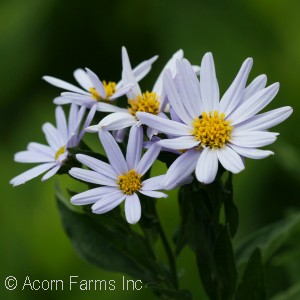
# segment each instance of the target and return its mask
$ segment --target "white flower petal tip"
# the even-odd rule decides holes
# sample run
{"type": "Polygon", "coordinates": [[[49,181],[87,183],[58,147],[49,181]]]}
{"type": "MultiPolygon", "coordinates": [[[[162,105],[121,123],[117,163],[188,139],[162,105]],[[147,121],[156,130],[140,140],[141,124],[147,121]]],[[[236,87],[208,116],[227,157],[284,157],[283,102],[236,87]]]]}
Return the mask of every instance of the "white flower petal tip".
{"type": "Polygon", "coordinates": [[[126,219],[129,224],[135,224],[140,220],[141,216],[141,206],[140,201],[137,195],[136,194],[132,194],[127,196],[125,202],[125,213],[126,219]]]}
{"type": "Polygon", "coordinates": [[[95,133],[99,132],[100,129],[101,131],[101,127],[98,125],[94,125],[90,126],[86,128],[85,127],[85,131],[91,133],[95,133]]]}

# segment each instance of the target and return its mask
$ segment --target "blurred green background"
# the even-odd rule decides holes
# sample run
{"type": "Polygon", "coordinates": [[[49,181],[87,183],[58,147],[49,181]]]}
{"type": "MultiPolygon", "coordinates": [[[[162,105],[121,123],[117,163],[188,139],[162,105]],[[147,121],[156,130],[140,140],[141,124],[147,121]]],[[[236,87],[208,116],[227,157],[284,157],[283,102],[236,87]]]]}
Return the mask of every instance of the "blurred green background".
{"type": "MultiPolygon", "coordinates": [[[[54,197],[55,178],[41,184],[40,179],[32,180],[25,185],[13,188],[8,183],[11,178],[28,169],[28,165],[13,163],[13,153],[24,149],[29,141],[45,142],[41,129],[42,124],[47,121],[54,122],[54,106],[51,101],[61,91],[40,80],[43,75],[52,75],[73,83],[72,71],[79,67],[89,67],[103,79],[119,81],[121,69],[121,45],[127,47],[133,65],[156,54],[160,56],[151,73],[141,82],[144,88],[150,89],[164,64],[177,49],[184,48],[185,56],[194,64],[199,64],[205,51],[213,51],[221,93],[225,91],[233,79],[244,59],[250,56],[254,58],[254,66],[249,79],[263,73],[267,74],[269,84],[279,80],[281,85],[280,92],[269,108],[291,105],[295,112],[288,121],[274,128],[281,133],[277,142],[269,147],[277,155],[261,161],[247,160],[245,171],[234,177],[235,200],[240,212],[240,224],[238,240],[264,225],[283,217],[288,209],[300,208],[299,195],[300,169],[299,156],[300,137],[299,128],[300,91],[299,87],[300,51],[300,2],[295,0],[207,1],[154,0],[150,1],[122,0],[103,1],[55,0],[0,0],[0,76],[1,80],[0,115],[2,138],[0,149],[1,170],[0,191],[0,299],[111,299],[154,299],[153,294],[147,289],[137,292],[122,291],[119,287],[116,291],[83,292],[78,289],[59,291],[22,291],[20,287],[13,291],[4,290],[4,279],[12,274],[22,282],[27,275],[32,279],[59,279],[66,280],[72,275],[77,275],[81,279],[114,279],[119,282],[123,274],[114,274],[99,270],[85,262],[77,255],[62,228],[54,197]]],[[[179,258],[178,266],[181,276],[182,288],[191,289],[197,299],[205,299],[198,277],[193,256],[186,248],[179,258]]],[[[178,210],[174,191],[168,199],[159,201],[159,213],[170,237],[178,222],[178,210]]],[[[268,280],[268,290],[270,295],[300,279],[300,272],[285,272],[285,280],[279,280],[273,275],[282,270],[273,266],[274,273],[268,280]]]]}

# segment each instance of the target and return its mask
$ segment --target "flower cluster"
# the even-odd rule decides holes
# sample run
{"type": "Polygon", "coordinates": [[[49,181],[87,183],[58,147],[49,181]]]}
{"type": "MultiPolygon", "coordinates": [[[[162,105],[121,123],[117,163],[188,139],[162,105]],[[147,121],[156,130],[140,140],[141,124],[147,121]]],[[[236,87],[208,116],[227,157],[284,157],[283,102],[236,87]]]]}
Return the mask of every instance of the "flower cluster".
{"type": "Polygon", "coordinates": [[[15,161],[20,162],[41,164],[12,179],[10,183],[16,186],[47,172],[41,179],[46,180],[68,164],[71,148],[79,149],[75,157],[77,162],[89,168],[70,167],[68,171],[72,177],[98,186],[72,197],[71,202],[75,205],[83,205],[92,204],[92,212],[101,214],[111,210],[125,200],[125,213],[127,221],[132,224],[138,222],[141,216],[140,194],[155,198],[168,197],[158,190],[170,190],[192,181],[194,177],[200,182],[207,184],[214,182],[219,166],[233,173],[238,173],[244,169],[244,158],[262,159],[274,153],[270,151],[258,149],[274,142],[278,134],[267,130],[288,118],[292,112],[292,108],[288,106],[260,113],[275,97],[279,89],[278,82],[266,87],[266,75],[260,75],[247,85],[247,81],[253,62],[251,58],[246,59],[232,83],[221,98],[212,53],[205,53],[200,66],[192,66],[180,50],[175,53],[164,67],[151,90],[142,91],[138,82],[148,74],[157,58],[155,56],[132,69],[126,48],[122,47],[122,78],[118,83],[111,81],[101,81],[95,73],[88,69],[77,69],[73,74],[81,88],[56,78],[48,76],[42,78],[49,83],[64,90],[54,101],[56,105],[56,127],[49,123],[42,125],[49,146],[30,142],[27,149],[15,155],[15,161]],[[81,140],[85,132],[98,133],[100,141],[105,151],[109,163],[88,155],[80,153],[81,140]],[[177,156],[164,175],[149,178],[149,170],[162,151],[174,152],[177,156]],[[115,100],[124,96],[128,99],[122,107],[115,106],[115,100]],[[71,104],[68,121],[61,105],[71,104]],[[127,141],[125,156],[118,143],[127,141]],[[143,155],[143,147],[147,149],[143,155]]]}

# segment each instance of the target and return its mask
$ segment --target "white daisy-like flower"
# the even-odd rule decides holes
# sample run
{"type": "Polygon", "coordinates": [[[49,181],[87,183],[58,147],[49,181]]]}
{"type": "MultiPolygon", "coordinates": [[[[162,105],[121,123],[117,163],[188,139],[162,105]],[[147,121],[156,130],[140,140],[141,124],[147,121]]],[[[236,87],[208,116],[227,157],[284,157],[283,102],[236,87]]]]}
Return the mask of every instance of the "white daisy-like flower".
{"type": "Polygon", "coordinates": [[[260,114],[256,114],[271,102],[279,90],[279,84],[275,83],[265,88],[266,79],[264,75],[258,77],[245,89],[246,82],[252,66],[252,59],[248,58],[243,64],[239,72],[231,85],[219,102],[219,89],[212,54],[208,52],[203,58],[200,71],[200,82],[194,73],[188,61],[184,59],[177,62],[177,74],[175,81],[167,70],[164,76],[164,87],[171,105],[179,119],[176,121],[162,118],[146,113],[138,112],[137,116],[141,122],[164,133],[176,136],[176,138],[163,140],[158,143],[163,147],[175,150],[182,150],[186,151],[172,164],[166,175],[165,183],[171,182],[175,178],[189,175],[195,170],[198,181],[205,183],[210,183],[215,179],[218,168],[218,161],[226,169],[233,173],[238,173],[244,169],[243,156],[255,159],[262,159],[274,153],[270,151],[257,149],[275,142],[277,134],[266,130],[280,123],[290,116],[292,112],[292,108],[288,106],[260,114]]]}
{"type": "MultiPolygon", "coordinates": [[[[128,103],[128,109],[123,109],[123,111],[115,112],[103,118],[98,125],[90,126],[86,131],[93,132],[97,132],[103,128],[107,130],[118,130],[126,128],[139,123],[137,112],[145,112],[164,117],[163,111],[166,104],[166,99],[163,88],[163,72],[167,69],[169,70],[173,78],[176,74],[176,61],[183,58],[183,51],[181,50],[177,51],[168,62],[163,69],[163,70],[156,81],[151,92],[147,91],[143,94],[134,73],[132,70],[127,51],[123,46],[122,51],[123,70],[122,77],[124,84],[134,83],[134,87],[127,93],[128,103]]],[[[154,134],[153,130],[149,129],[147,133],[150,138],[154,134]]],[[[198,72],[200,68],[194,67],[194,73],[198,72]]]]}
{"type": "Polygon", "coordinates": [[[41,163],[41,164],[13,178],[10,182],[13,186],[16,186],[24,183],[38,176],[47,171],[49,171],[42,177],[42,181],[45,181],[58,172],[58,171],[64,163],[68,156],[68,148],[74,148],[79,144],[85,132],[85,128],[90,125],[96,110],[95,106],[90,110],[81,130],[80,130],[86,108],[84,107],[79,108],[76,104],[72,104],[70,109],[68,123],[65,114],[61,106],[56,107],[56,128],[50,123],[45,123],[42,128],[49,146],[38,143],[32,142],[27,145],[27,150],[16,153],[14,159],[16,162],[29,163],[41,163]]]}
{"type": "MultiPolygon", "coordinates": [[[[104,112],[112,112],[123,111],[115,105],[109,104],[113,101],[129,92],[134,84],[131,82],[125,82],[122,80],[117,83],[111,81],[107,82],[106,80],[101,81],[96,74],[87,68],[85,70],[81,69],[75,70],[73,74],[76,80],[82,88],[77,87],[74,85],[50,76],[44,76],[43,79],[53,85],[68,91],[61,94],[61,96],[54,99],[54,103],[58,105],[73,103],[90,108],[97,102],[97,110],[104,112]]],[[[147,75],[151,69],[153,63],[157,60],[158,56],[155,56],[150,59],[142,62],[132,71],[137,81],[139,81],[147,75]]]]}
{"type": "Polygon", "coordinates": [[[141,206],[138,193],[155,198],[165,198],[167,195],[156,190],[162,189],[161,181],[163,175],[150,178],[142,181],[142,178],[152,165],[160,151],[160,147],[156,145],[151,146],[141,159],[143,140],[143,131],[142,127],[133,126],[130,132],[125,159],[118,145],[112,136],[108,131],[104,130],[99,131],[99,137],[109,160],[110,164],[101,161],[95,158],[81,154],[76,155],[76,158],[83,164],[92,170],[77,168],[72,168],[69,173],[75,178],[101,186],[76,195],[71,198],[71,202],[76,205],[80,205],[93,204],[92,209],[93,213],[102,214],[111,210],[117,206],[125,199],[125,212],[127,221],[132,224],[137,223],[141,216],[141,206]]]}

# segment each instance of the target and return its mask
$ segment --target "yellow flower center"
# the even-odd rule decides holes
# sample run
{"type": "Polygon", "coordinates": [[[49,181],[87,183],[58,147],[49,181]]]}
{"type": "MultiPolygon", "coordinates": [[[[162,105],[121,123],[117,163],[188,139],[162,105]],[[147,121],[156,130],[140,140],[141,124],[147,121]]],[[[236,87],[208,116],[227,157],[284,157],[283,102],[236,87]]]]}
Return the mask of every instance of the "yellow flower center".
{"type": "Polygon", "coordinates": [[[150,92],[146,91],[146,93],[141,94],[143,95],[138,95],[136,99],[132,99],[128,100],[128,102],[130,106],[130,108],[128,108],[130,114],[134,115],[135,116],[137,111],[138,112],[147,112],[156,115],[159,113],[159,103],[157,94],[154,92],[150,92]]]}
{"type": "Polygon", "coordinates": [[[230,124],[230,120],[224,120],[226,114],[222,113],[220,114],[215,110],[214,113],[208,112],[210,113],[203,112],[199,118],[195,118],[193,122],[193,128],[194,128],[192,132],[196,140],[201,142],[201,146],[208,146],[211,148],[222,148],[230,139],[233,128],[230,124]]]}
{"type": "Polygon", "coordinates": [[[108,83],[105,81],[102,82],[106,93],[106,99],[104,99],[102,98],[94,87],[90,88],[89,90],[92,95],[93,98],[97,101],[105,100],[113,95],[116,91],[116,83],[114,82],[109,81],[108,83]]]}
{"type": "Polygon", "coordinates": [[[55,154],[55,160],[57,160],[60,155],[65,153],[66,149],[66,146],[62,146],[55,154]]]}
{"type": "Polygon", "coordinates": [[[133,169],[128,172],[122,175],[118,176],[118,183],[121,190],[124,194],[131,195],[137,191],[142,187],[141,180],[141,175],[140,175],[133,169]]]}

